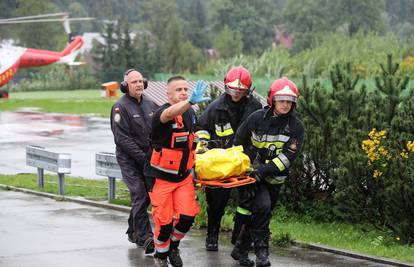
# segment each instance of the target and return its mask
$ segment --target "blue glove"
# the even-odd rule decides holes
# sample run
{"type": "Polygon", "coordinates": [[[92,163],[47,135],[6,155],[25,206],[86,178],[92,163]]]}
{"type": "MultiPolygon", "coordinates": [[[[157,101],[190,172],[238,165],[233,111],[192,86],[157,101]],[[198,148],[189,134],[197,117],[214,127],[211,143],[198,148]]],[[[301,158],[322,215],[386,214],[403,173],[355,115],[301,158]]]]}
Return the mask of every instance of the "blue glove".
{"type": "Polygon", "coordinates": [[[202,103],[203,102],[208,101],[212,98],[208,97],[204,97],[203,95],[207,88],[208,88],[208,84],[203,81],[198,81],[195,88],[190,96],[189,100],[190,104],[202,103]]]}

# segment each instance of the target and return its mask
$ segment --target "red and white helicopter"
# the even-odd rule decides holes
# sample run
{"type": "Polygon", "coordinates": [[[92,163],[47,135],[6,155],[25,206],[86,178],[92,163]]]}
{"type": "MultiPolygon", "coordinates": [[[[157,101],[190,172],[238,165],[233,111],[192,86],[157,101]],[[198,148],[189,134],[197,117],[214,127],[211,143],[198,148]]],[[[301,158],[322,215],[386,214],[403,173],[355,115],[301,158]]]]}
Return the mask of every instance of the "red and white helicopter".
{"type": "MultiPolygon", "coordinates": [[[[83,40],[81,36],[72,37],[69,44],[61,52],[21,47],[9,45],[0,45],[0,87],[8,83],[20,68],[25,68],[43,66],[55,63],[61,63],[71,65],[80,65],[85,63],[83,62],[76,62],[74,61],[79,51],[83,44],[83,40]]],[[[6,19],[0,19],[0,24],[30,23],[41,22],[49,22],[58,21],[62,22],[66,32],[70,37],[70,21],[77,21],[92,20],[95,18],[69,18],[69,13],[56,13],[52,14],[40,15],[6,19]],[[54,18],[46,18],[48,17],[56,17],[54,18]]]]}

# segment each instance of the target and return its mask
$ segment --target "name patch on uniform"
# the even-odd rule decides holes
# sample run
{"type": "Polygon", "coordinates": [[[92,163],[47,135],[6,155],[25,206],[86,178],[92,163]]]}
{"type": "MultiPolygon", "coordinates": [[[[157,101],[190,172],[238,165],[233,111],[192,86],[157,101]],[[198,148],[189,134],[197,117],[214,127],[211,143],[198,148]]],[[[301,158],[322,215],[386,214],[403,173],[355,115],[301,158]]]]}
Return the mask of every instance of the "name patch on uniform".
{"type": "Polygon", "coordinates": [[[117,112],[114,116],[114,121],[118,123],[119,123],[121,119],[121,115],[118,113],[117,112]]]}
{"type": "Polygon", "coordinates": [[[138,118],[142,117],[138,114],[133,115],[134,118],[138,118]]]}

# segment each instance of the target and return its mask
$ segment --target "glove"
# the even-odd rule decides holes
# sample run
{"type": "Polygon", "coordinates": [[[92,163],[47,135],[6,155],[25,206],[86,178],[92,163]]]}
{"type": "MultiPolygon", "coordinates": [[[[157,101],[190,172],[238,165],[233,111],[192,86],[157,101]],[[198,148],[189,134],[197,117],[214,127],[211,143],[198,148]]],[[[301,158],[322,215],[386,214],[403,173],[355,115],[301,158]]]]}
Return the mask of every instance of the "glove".
{"type": "Polygon", "coordinates": [[[252,165],[252,168],[249,174],[249,176],[255,179],[256,179],[256,183],[259,183],[264,180],[265,176],[264,175],[264,168],[265,170],[264,164],[256,160],[255,160],[252,165]]]}
{"type": "Polygon", "coordinates": [[[189,99],[190,104],[195,104],[205,102],[210,100],[212,98],[208,97],[204,97],[203,95],[207,88],[208,88],[208,84],[203,81],[198,81],[196,85],[196,87],[192,92],[189,99]]]}
{"type": "Polygon", "coordinates": [[[258,169],[254,169],[250,174],[249,176],[255,179],[257,184],[258,183],[259,183],[264,180],[264,178],[260,172],[260,170],[258,169]]]}
{"type": "Polygon", "coordinates": [[[207,148],[207,144],[208,144],[206,140],[203,139],[201,140],[197,143],[196,150],[196,154],[202,154],[208,151],[209,149],[207,148]]]}
{"type": "Polygon", "coordinates": [[[195,180],[197,179],[197,174],[196,176],[195,170],[193,167],[191,170],[191,173],[193,181],[194,189],[196,190],[200,190],[204,187],[203,186],[201,183],[197,183],[195,180]]]}
{"type": "Polygon", "coordinates": [[[250,211],[252,206],[254,198],[255,198],[257,190],[258,190],[258,186],[254,183],[255,184],[250,184],[239,187],[239,206],[250,211]]]}

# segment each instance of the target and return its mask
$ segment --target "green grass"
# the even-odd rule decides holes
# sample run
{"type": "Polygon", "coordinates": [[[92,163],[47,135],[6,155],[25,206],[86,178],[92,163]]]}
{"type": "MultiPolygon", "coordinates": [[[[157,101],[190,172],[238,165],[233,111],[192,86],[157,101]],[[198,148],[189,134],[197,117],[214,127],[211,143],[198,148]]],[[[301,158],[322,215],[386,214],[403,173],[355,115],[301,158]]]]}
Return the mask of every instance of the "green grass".
{"type": "MultiPolygon", "coordinates": [[[[65,176],[65,196],[78,196],[93,200],[108,200],[108,184],[107,180],[100,180],[86,179],[75,177],[65,176]]],[[[45,175],[44,180],[44,188],[39,188],[37,184],[37,178],[36,174],[19,174],[15,175],[0,175],[0,184],[8,185],[23,188],[49,193],[58,194],[58,177],[55,175],[45,175]]],[[[130,198],[128,190],[124,183],[120,181],[116,181],[116,198],[112,203],[121,203],[130,206],[130,198]]]]}
{"type": "Polygon", "coordinates": [[[100,91],[96,90],[75,90],[71,91],[56,91],[34,92],[19,92],[11,93],[9,99],[7,100],[0,101],[0,111],[14,111],[21,108],[32,107],[40,108],[41,111],[48,112],[88,115],[108,118],[110,114],[110,110],[116,99],[108,99],[100,97],[100,91]]]}
{"type": "Polygon", "coordinates": [[[300,240],[306,243],[314,243],[322,245],[326,245],[331,247],[353,251],[376,256],[394,259],[407,262],[414,262],[414,246],[403,245],[398,243],[396,239],[391,237],[387,237],[387,234],[377,230],[368,225],[353,225],[333,222],[331,223],[305,223],[297,219],[290,219],[279,222],[276,217],[272,219],[271,226],[272,236],[280,236],[289,235],[290,239],[300,240]]]}
{"type": "MultiPolygon", "coordinates": [[[[368,225],[355,225],[340,223],[323,223],[304,221],[301,217],[289,215],[282,207],[275,212],[271,222],[272,243],[276,245],[286,245],[293,239],[302,241],[306,243],[314,243],[376,256],[414,263],[414,246],[401,245],[395,238],[390,237],[385,233],[379,231],[368,225]]],[[[70,196],[80,196],[88,199],[105,201],[107,198],[107,187],[108,185],[106,180],[97,180],[85,179],[74,177],[65,177],[65,195],[70,196]]],[[[39,189],[37,185],[37,178],[35,174],[20,174],[16,175],[0,175],[0,184],[8,185],[23,188],[56,194],[58,193],[57,176],[53,175],[45,175],[45,185],[44,189],[39,189]]],[[[121,181],[117,181],[116,188],[116,199],[110,203],[129,206],[130,205],[129,194],[126,187],[121,181]]],[[[196,218],[195,227],[202,227],[206,225],[207,218],[206,209],[205,194],[201,191],[197,191],[198,202],[201,209],[200,213],[196,218]]],[[[222,220],[222,226],[223,230],[230,230],[233,223],[232,207],[227,207],[226,212],[222,220]]]]}

